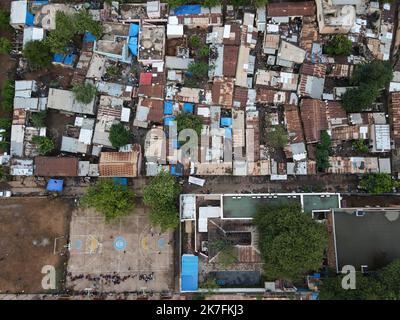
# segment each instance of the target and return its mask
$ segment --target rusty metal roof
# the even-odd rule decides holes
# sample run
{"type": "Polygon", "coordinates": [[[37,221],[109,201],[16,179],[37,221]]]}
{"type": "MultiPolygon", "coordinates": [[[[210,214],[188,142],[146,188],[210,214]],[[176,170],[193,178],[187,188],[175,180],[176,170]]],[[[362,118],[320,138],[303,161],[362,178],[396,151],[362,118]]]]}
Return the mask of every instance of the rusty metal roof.
{"type": "Polygon", "coordinates": [[[233,99],[233,90],[234,86],[232,78],[223,78],[225,79],[216,78],[213,83],[212,90],[212,97],[213,103],[226,107],[232,107],[233,99]]]}
{"type": "Polygon", "coordinates": [[[269,3],[267,7],[267,15],[271,17],[276,17],[287,16],[292,17],[296,16],[300,17],[305,16],[313,16],[315,13],[315,8],[314,1],[305,1],[303,2],[295,2],[273,3],[269,3]]]}
{"type": "Polygon", "coordinates": [[[307,143],[312,143],[320,141],[320,130],[328,130],[328,124],[326,116],[326,105],[324,101],[313,99],[302,99],[300,109],[301,118],[303,123],[305,137],[307,143]]]}
{"type": "Polygon", "coordinates": [[[48,176],[57,177],[73,177],[77,176],[78,168],[78,158],[72,157],[53,157],[39,156],[34,158],[35,170],[35,175],[37,176],[50,177],[48,176]]]}
{"type": "Polygon", "coordinates": [[[223,72],[224,76],[229,77],[235,77],[238,58],[239,52],[239,48],[240,47],[228,45],[224,46],[223,65],[223,72]]]}

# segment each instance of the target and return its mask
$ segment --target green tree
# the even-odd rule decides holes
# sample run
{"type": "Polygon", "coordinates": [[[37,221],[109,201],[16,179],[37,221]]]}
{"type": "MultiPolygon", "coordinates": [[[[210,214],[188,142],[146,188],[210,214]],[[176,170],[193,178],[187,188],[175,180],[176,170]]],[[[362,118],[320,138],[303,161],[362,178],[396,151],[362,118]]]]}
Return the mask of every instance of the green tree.
{"type": "Polygon", "coordinates": [[[1,105],[3,110],[7,112],[11,112],[13,109],[13,104],[15,92],[14,83],[15,82],[8,79],[4,82],[2,93],[2,101],[1,105]]]}
{"type": "Polygon", "coordinates": [[[209,46],[205,45],[204,46],[200,48],[199,53],[200,57],[208,57],[210,52],[209,46]]]}
{"type": "Polygon", "coordinates": [[[150,207],[150,221],[153,225],[157,225],[161,227],[162,231],[169,229],[174,229],[179,223],[179,214],[176,205],[178,197],[181,191],[181,187],[170,173],[166,171],[162,171],[151,179],[150,183],[143,189],[143,200],[146,205],[150,207]]]}
{"type": "Polygon", "coordinates": [[[360,188],[366,190],[366,192],[373,194],[377,194],[388,193],[392,192],[393,188],[398,186],[398,183],[392,179],[390,175],[386,173],[368,173],[370,174],[365,174],[362,178],[360,182],[360,188]]]}
{"type": "Polygon", "coordinates": [[[199,79],[203,79],[208,77],[209,66],[208,63],[207,63],[203,61],[195,61],[197,62],[192,62],[189,64],[188,71],[191,73],[192,77],[199,79]]]}
{"type": "Polygon", "coordinates": [[[0,38],[0,54],[9,54],[11,50],[11,43],[7,38],[1,37],[0,38]]]}
{"type": "Polygon", "coordinates": [[[47,116],[47,112],[45,111],[42,111],[38,112],[32,113],[31,117],[31,121],[34,126],[38,128],[43,127],[45,127],[45,121],[47,116]]]}
{"type": "Polygon", "coordinates": [[[352,41],[348,39],[348,37],[342,34],[336,34],[338,35],[334,35],[329,39],[328,43],[325,48],[327,54],[332,55],[347,55],[351,54],[352,50],[352,41]]]}
{"type": "Polygon", "coordinates": [[[31,41],[26,44],[23,50],[23,57],[26,58],[30,69],[34,71],[44,69],[50,67],[52,61],[50,55],[49,48],[44,41],[34,40],[36,41],[31,41]]]}
{"type": "Polygon", "coordinates": [[[95,185],[88,188],[86,193],[80,201],[80,205],[83,207],[91,207],[105,216],[107,222],[127,215],[133,212],[135,207],[135,195],[133,191],[126,186],[116,184],[111,180],[98,180],[95,185]]]}
{"type": "Polygon", "coordinates": [[[320,141],[317,145],[316,154],[316,159],[317,167],[318,171],[323,171],[329,168],[330,166],[329,159],[331,143],[331,139],[328,133],[324,130],[322,130],[320,136],[320,141]]]}
{"type": "Polygon", "coordinates": [[[286,130],[284,126],[280,125],[278,125],[273,127],[271,131],[269,131],[268,136],[268,145],[272,147],[272,148],[276,150],[284,148],[287,145],[288,141],[288,135],[286,130]]]}
{"type": "Polygon", "coordinates": [[[238,261],[237,256],[233,242],[226,238],[222,238],[209,243],[209,248],[218,252],[218,264],[222,266],[223,268],[227,268],[231,266],[238,261]]]}
{"type": "Polygon", "coordinates": [[[373,85],[363,84],[356,88],[350,88],[341,96],[343,108],[348,112],[361,112],[371,107],[372,104],[376,99],[379,95],[379,89],[373,85]]]}
{"type": "Polygon", "coordinates": [[[244,6],[248,3],[247,2],[246,0],[230,0],[227,2],[235,7],[239,7],[244,6]]]}
{"type": "Polygon", "coordinates": [[[2,29],[11,27],[10,26],[9,24],[10,22],[10,13],[8,11],[1,9],[0,10],[0,26],[2,29]]]}
{"type": "Polygon", "coordinates": [[[199,116],[195,115],[191,113],[179,112],[176,117],[178,134],[181,130],[188,129],[192,129],[196,131],[198,137],[200,138],[201,134],[202,126],[202,118],[199,116]]]}
{"type": "Polygon", "coordinates": [[[201,44],[201,38],[197,35],[192,35],[190,38],[190,43],[191,47],[195,48],[199,48],[201,44]]]}
{"type": "Polygon", "coordinates": [[[38,146],[38,151],[40,155],[46,155],[52,152],[55,148],[54,142],[49,138],[44,136],[35,136],[32,138],[32,142],[38,146]]]}
{"type": "Polygon", "coordinates": [[[73,18],[69,15],[61,11],[56,11],[56,29],[50,32],[50,34],[46,37],[45,42],[48,47],[49,47],[51,52],[56,53],[64,53],[69,43],[72,39],[76,31],[75,28],[73,18]]]}
{"type": "Polygon", "coordinates": [[[73,15],[73,21],[75,32],[76,33],[82,34],[86,32],[90,32],[92,34],[97,38],[100,38],[102,34],[103,29],[102,28],[102,24],[98,21],[94,21],[89,11],[84,9],[73,15]]]}
{"type": "Polygon", "coordinates": [[[86,104],[88,104],[93,101],[96,95],[97,91],[96,87],[92,84],[87,82],[85,83],[77,84],[73,86],[72,91],[74,93],[75,99],[79,102],[86,104]]]}
{"type": "Polygon", "coordinates": [[[170,8],[174,8],[185,4],[187,2],[184,0],[167,0],[167,2],[170,8]]]}
{"type": "Polygon", "coordinates": [[[364,139],[360,139],[355,141],[354,141],[352,145],[355,150],[362,153],[367,153],[369,150],[369,148],[364,139]]]}
{"type": "Polygon", "coordinates": [[[328,274],[322,279],[322,284],[320,287],[319,299],[322,300],[400,300],[400,259],[397,259],[385,267],[373,273],[364,276],[362,273],[356,273],[356,289],[350,290],[344,290],[341,285],[342,279],[342,275],[337,275],[334,270],[329,270],[328,274]]]}
{"type": "Polygon", "coordinates": [[[255,0],[255,6],[258,7],[262,7],[267,5],[268,1],[269,0],[255,0]]]}
{"type": "Polygon", "coordinates": [[[6,130],[11,128],[12,121],[10,120],[12,119],[6,118],[0,118],[0,129],[6,129],[6,130]]]}
{"type": "Polygon", "coordinates": [[[216,293],[216,290],[220,288],[216,280],[212,278],[208,278],[207,280],[199,284],[200,289],[207,290],[204,293],[203,299],[208,296],[210,296],[216,293]]]}
{"type": "Polygon", "coordinates": [[[393,77],[393,71],[390,62],[388,61],[373,60],[373,61],[363,64],[357,64],[352,76],[351,81],[352,85],[361,85],[361,84],[374,86],[378,89],[380,89],[388,86],[393,77]]]}
{"type": "Polygon", "coordinates": [[[132,137],[131,132],[127,129],[125,127],[122,123],[116,123],[118,124],[113,124],[110,129],[110,132],[109,139],[111,143],[114,148],[118,148],[126,145],[130,143],[132,137]]]}
{"type": "Polygon", "coordinates": [[[285,203],[287,204],[272,204],[260,205],[253,221],[257,227],[260,235],[259,245],[262,258],[264,262],[264,268],[266,276],[271,280],[282,279],[293,281],[300,280],[308,272],[317,270],[321,267],[324,256],[324,252],[327,246],[327,232],[324,226],[312,219],[310,215],[302,212],[299,204],[285,203]]]}
{"type": "Polygon", "coordinates": [[[202,5],[208,7],[214,7],[221,4],[221,0],[204,0],[202,5]]]}

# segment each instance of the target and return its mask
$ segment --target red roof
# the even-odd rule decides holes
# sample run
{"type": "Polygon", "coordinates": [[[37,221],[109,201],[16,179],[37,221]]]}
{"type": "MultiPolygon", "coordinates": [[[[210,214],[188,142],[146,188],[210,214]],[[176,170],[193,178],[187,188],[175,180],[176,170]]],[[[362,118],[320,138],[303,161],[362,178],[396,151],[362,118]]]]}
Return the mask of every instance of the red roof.
{"type": "Polygon", "coordinates": [[[152,73],[144,73],[144,72],[140,74],[140,84],[143,85],[151,85],[152,83],[152,73]]]}

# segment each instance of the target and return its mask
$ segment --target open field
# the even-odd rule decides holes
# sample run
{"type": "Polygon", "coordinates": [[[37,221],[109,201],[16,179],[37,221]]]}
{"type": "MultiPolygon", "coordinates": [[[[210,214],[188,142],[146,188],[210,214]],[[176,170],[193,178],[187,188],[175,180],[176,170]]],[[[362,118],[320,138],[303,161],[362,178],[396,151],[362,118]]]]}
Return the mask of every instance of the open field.
{"type": "MultiPolygon", "coordinates": [[[[54,242],[56,238],[66,236],[68,232],[70,214],[72,210],[72,201],[63,199],[35,198],[13,198],[0,200],[0,293],[21,292],[30,293],[43,292],[41,284],[43,276],[41,272],[44,265],[51,265],[56,268],[57,290],[61,289],[65,265],[64,257],[58,254],[54,254],[54,242]]],[[[57,241],[60,248],[64,245],[65,237],[57,241]]]]}
{"type": "Polygon", "coordinates": [[[95,291],[108,292],[133,292],[143,290],[157,292],[173,289],[174,278],[173,267],[173,254],[172,233],[166,233],[160,234],[159,231],[149,225],[146,208],[137,207],[134,214],[123,218],[115,222],[106,223],[104,218],[91,210],[84,210],[80,209],[74,212],[71,222],[70,245],[70,257],[68,265],[68,271],[67,284],[68,288],[78,292],[90,288],[95,291]],[[152,278],[147,281],[140,279],[142,274],[152,278]]]}

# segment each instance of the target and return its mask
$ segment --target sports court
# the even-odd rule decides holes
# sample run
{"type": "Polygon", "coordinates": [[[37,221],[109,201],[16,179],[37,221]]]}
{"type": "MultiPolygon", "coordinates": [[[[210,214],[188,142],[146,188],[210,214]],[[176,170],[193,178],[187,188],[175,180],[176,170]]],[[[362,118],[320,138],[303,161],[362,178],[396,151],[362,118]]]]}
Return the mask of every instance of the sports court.
{"type": "Polygon", "coordinates": [[[69,250],[70,254],[68,269],[67,286],[77,291],[88,289],[104,292],[119,292],[150,291],[159,292],[173,288],[173,256],[172,233],[159,234],[159,230],[151,227],[148,220],[146,209],[142,207],[137,207],[134,213],[115,222],[106,223],[104,217],[90,209],[79,209],[74,213],[71,221],[69,250]]]}

